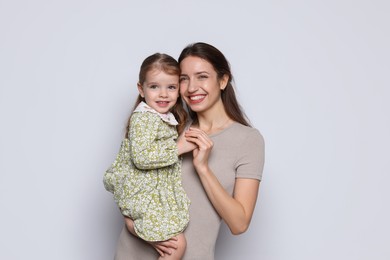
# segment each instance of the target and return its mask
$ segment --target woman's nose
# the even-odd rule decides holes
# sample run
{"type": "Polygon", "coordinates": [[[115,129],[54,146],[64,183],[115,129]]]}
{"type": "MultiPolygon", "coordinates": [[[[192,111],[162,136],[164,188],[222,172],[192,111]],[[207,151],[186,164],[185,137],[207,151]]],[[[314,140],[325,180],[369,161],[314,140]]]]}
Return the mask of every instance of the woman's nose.
{"type": "Polygon", "coordinates": [[[192,93],[196,91],[198,88],[196,83],[192,80],[191,79],[188,83],[188,92],[192,93]]]}

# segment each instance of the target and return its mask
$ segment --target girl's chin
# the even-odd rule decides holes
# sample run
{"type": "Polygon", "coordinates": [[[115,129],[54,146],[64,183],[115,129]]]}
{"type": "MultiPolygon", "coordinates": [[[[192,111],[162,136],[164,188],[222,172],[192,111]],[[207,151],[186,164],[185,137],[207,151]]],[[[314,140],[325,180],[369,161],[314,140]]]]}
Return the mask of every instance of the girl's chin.
{"type": "Polygon", "coordinates": [[[165,114],[169,112],[169,110],[163,109],[165,110],[160,109],[155,111],[159,112],[161,114],[165,114]]]}
{"type": "Polygon", "coordinates": [[[154,107],[153,108],[154,110],[161,114],[165,114],[165,113],[169,112],[170,109],[168,108],[154,107]]]}

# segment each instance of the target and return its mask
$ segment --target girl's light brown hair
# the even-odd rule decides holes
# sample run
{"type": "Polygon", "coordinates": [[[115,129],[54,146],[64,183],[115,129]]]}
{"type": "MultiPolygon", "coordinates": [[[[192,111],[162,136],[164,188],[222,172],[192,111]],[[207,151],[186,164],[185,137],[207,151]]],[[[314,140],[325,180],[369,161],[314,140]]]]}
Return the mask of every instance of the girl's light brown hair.
{"type": "MultiPolygon", "coordinates": [[[[146,79],[147,72],[148,72],[154,69],[160,70],[170,75],[175,75],[180,76],[180,67],[177,61],[172,57],[166,54],[160,53],[155,53],[145,59],[141,65],[139,75],[138,84],[143,85],[146,79]]],[[[184,130],[187,118],[187,113],[184,108],[180,95],[179,95],[178,99],[171,111],[175,117],[179,124],[178,124],[177,128],[179,135],[184,130]]],[[[145,101],[139,94],[138,97],[133,108],[133,112],[140,102],[145,101]]],[[[129,135],[130,121],[131,115],[127,123],[126,133],[126,138],[129,138],[128,133],[129,135]]]]}
{"type": "MultiPolygon", "coordinates": [[[[229,117],[233,120],[247,126],[251,126],[247,118],[238,102],[236,98],[235,91],[232,84],[233,80],[233,75],[232,75],[229,63],[225,57],[218,49],[211,45],[206,43],[199,42],[197,43],[191,44],[184,48],[180,55],[178,60],[179,64],[188,56],[198,57],[209,62],[217,73],[218,80],[221,80],[226,74],[228,77],[228,82],[226,87],[221,93],[221,98],[226,112],[229,117]]],[[[193,112],[190,108],[188,108],[191,119],[195,122],[197,122],[197,114],[193,112]]]]}

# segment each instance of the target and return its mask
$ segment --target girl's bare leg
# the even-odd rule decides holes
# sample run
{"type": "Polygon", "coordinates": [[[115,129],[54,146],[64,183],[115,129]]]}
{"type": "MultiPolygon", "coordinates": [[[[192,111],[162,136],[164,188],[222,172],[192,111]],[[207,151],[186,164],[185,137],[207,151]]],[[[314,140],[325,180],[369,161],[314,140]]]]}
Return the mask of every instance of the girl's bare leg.
{"type": "Polygon", "coordinates": [[[185,237],[183,233],[182,233],[178,235],[177,236],[177,249],[172,249],[172,254],[168,255],[169,254],[165,254],[164,257],[161,257],[161,256],[157,259],[162,260],[181,260],[185,252],[186,246],[186,241],[185,237]]]}

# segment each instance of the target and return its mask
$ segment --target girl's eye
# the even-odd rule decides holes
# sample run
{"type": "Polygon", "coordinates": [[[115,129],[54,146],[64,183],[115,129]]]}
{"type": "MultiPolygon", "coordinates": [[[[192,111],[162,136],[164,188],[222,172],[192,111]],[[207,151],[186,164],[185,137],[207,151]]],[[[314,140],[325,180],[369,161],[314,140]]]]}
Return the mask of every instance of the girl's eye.
{"type": "Polygon", "coordinates": [[[176,86],[172,85],[168,86],[168,89],[171,90],[175,90],[178,88],[176,86]]]}
{"type": "Polygon", "coordinates": [[[156,85],[150,85],[149,88],[152,89],[157,89],[159,87],[156,85]]]}

